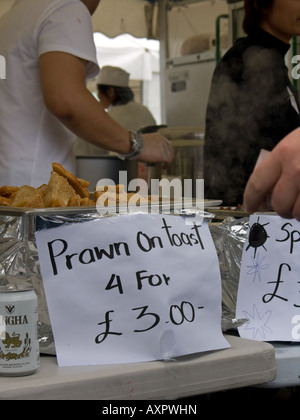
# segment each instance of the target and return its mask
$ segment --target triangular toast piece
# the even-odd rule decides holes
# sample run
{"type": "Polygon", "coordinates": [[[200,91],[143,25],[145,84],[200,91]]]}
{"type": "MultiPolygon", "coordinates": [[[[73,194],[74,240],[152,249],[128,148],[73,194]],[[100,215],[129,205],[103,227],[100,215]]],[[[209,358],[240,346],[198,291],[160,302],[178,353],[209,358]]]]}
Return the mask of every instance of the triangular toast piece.
{"type": "Polygon", "coordinates": [[[90,194],[88,188],[88,182],[83,180],[79,180],[76,176],[64,168],[61,164],[54,162],[52,164],[53,171],[64,177],[73,188],[80,197],[85,198],[89,198],[90,194]],[[84,186],[84,182],[86,183],[84,186]]]}
{"type": "Polygon", "coordinates": [[[71,198],[76,198],[76,194],[74,190],[65,178],[56,172],[52,172],[51,175],[46,193],[44,197],[45,207],[66,207],[68,204],[71,198]]]}
{"type": "Polygon", "coordinates": [[[42,197],[39,191],[36,189],[32,187],[27,185],[23,185],[15,194],[13,199],[11,205],[15,207],[24,207],[41,208],[45,207],[45,205],[42,197]]]}

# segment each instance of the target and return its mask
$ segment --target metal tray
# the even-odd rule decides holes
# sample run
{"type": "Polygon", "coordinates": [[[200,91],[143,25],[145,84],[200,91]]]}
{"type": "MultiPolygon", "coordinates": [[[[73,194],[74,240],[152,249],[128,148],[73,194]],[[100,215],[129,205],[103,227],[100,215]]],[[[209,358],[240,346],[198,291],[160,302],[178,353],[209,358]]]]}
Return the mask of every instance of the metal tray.
{"type": "MultiPolygon", "coordinates": [[[[214,210],[222,204],[222,200],[210,199],[204,199],[203,202],[199,200],[199,206],[196,206],[196,200],[192,198],[188,198],[183,201],[183,198],[168,199],[163,197],[161,202],[145,204],[136,207],[136,211],[148,211],[153,209],[161,211],[170,209],[171,212],[175,209],[210,209],[214,210]]],[[[42,208],[22,207],[0,206],[0,215],[8,215],[21,216],[25,214],[31,214],[36,215],[40,214],[44,215],[49,214],[71,214],[99,212],[96,206],[60,207],[42,208]]],[[[104,214],[105,210],[110,209],[109,208],[102,208],[101,214],[104,214]]],[[[127,205],[119,206],[123,209],[127,205]]]]}

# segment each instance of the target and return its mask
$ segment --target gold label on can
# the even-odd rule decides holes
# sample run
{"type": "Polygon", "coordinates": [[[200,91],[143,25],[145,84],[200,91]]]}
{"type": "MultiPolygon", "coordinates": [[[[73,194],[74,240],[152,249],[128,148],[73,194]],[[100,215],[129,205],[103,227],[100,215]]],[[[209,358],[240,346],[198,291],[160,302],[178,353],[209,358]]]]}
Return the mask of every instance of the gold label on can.
{"type": "Polygon", "coordinates": [[[18,293],[14,294],[3,294],[0,303],[0,375],[23,375],[31,373],[39,367],[39,345],[37,337],[37,319],[38,321],[36,296],[29,296],[26,292],[21,292],[20,297],[18,293]],[[4,300],[3,295],[6,295],[4,300]]]}
{"type": "MultiPolygon", "coordinates": [[[[0,352],[0,359],[10,360],[14,360],[23,358],[29,356],[31,351],[31,339],[26,331],[24,341],[20,338],[20,334],[16,333],[15,331],[11,333],[7,332],[5,328],[1,335],[2,343],[5,349],[19,349],[23,346],[21,353],[16,353],[13,351],[5,354],[1,349],[0,352]]],[[[4,327],[7,325],[24,325],[28,324],[27,316],[26,315],[22,316],[14,317],[8,316],[9,317],[0,316],[0,322],[4,327]]]]}

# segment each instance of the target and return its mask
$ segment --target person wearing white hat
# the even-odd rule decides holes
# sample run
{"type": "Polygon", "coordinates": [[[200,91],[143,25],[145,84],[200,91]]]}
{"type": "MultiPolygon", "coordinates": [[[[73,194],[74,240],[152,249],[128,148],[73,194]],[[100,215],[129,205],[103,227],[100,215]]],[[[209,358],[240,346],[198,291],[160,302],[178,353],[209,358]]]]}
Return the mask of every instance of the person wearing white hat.
{"type": "MultiPolygon", "coordinates": [[[[157,125],[155,119],[149,109],[142,104],[135,101],[133,92],[129,85],[130,74],[120,67],[110,66],[103,66],[96,80],[98,97],[101,103],[111,117],[119,124],[127,130],[138,131],[146,127],[157,125]]],[[[81,139],[77,139],[74,150],[76,155],[88,155],[105,154],[106,151],[98,147],[83,141],[81,139]]]]}
{"type": "Polygon", "coordinates": [[[129,80],[130,74],[128,73],[123,69],[119,67],[109,66],[105,66],[101,68],[101,69],[96,81],[97,85],[100,85],[115,86],[127,88],[129,85],[129,80]]]}

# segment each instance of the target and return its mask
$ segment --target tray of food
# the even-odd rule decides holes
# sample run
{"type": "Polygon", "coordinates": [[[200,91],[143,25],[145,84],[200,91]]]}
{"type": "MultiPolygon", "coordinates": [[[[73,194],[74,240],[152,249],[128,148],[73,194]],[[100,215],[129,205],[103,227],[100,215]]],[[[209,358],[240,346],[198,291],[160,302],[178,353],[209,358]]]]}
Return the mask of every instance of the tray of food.
{"type": "Polygon", "coordinates": [[[152,209],[156,212],[160,210],[189,209],[195,209],[202,210],[219,205],[223,202],[219,200],[197,200],[193,198],[150,195],[145,196],[136,192],[127,192],[124,185],[108,185],[100,187],[96,187],[93,192],[89,191],[89,182],[83,179],[78,178],[58,163],[52,163],[52,170],[48,184],[43,184],[37,188],[26,185],[20,187],[4,185],[0,187],[0,214],[22,214],[26,212],[61,214],[62,213],[79,213],[90,212],[96,209],[102,214],[106,212],[102,208],[109,208],[114,207],[117,213],[120,209],[124,213],[124,209],[130,211],[134,210],[143,211],[148,211],[152,209]]]}
{"type": "MultiPolygon", "coordinates": [[[[113,200],[117,205],[127,204],[133,193],[126,193],[124,185],[111,186],[106,186],[102,188],[95,188],[94,192],[89,192],[89,182],[83,179],[78,178],[58,163],[52,163],[52,170],[48,184],[44,184],[36,188],[26,185],[20,187],[3,185],[5,186],[0,187],[0,208],[10,212],[14,212],[19,211],[20,213],[28,210],[41,212],[53,211],[57,212],[58,210],[65,211],[65,209],[77,211],[79,210],[95,208],[98,198],[104,193],[109,203],[113,200]]],[[[135,198],[140,202],[137,204],[146,204],[157,200],[155,196],[144,197],[139,195],[135,198]]]]}

